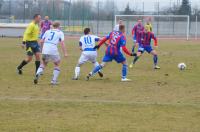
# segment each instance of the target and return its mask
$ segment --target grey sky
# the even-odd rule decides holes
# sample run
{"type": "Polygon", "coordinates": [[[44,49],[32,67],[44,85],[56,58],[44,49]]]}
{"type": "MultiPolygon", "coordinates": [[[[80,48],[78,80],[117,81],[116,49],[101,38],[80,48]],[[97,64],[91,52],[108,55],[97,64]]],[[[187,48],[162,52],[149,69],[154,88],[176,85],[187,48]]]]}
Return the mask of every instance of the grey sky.
{"type": "MultiPolygon", "coordinates": [[[[118,6],[120,10],[121,9],[125,8],[127,3],[129,2],[131,8],[136,8],[142,10],[143,8],[143,1],[144,3],[144,10],[147,11],[154,11],[155,9],[155,5],[156,7],[155,3],[158,2],[160,3],[160,8],[166,7],[171,5],[169,4],[173,5],[174,2],[179,3],[183,2],[181,1],[183,0],[115,0],[115,2],[118,6]]],[[[200,8],[200,0],[190,0],[191,3],[193,7],[195,6],[199,6],[197,7],[200,8]]],[[[105,0],[99,0],[101,2],[107,1],[105,0]]],[[[97,1],[98,0],[93,0],[93,1],[97,1]]]]}

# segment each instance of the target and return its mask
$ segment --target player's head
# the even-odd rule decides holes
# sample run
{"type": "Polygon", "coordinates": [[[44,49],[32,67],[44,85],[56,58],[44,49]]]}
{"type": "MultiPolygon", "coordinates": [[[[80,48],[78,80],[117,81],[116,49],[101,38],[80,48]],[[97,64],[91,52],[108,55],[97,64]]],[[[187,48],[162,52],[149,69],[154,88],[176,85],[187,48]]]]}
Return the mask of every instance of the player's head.
{"type": "Polygon", "coordinates": [[[45,20],[49,20],[49,16],[45,16],[44,20],[45,18],[45,20]]]}
{"type": "Polygon", "coordinates": [[[84,31],[85,36],[86,35],[90,34],[90,28],[85,28],[84,31]]]}
{"type": "Polygon", "coordinates": [[[136,22],[138,22],[138,25],[142,25],[142,20],[140,19],[136,22]]]}
{"type": "Polygon", "coordinates": [[[35,23],[39,23],[41,20],[41,15],[39,14],[35,14],[33,18],[35,22],[35,23]]]}
{"type": "Polygon", "coordinates": [[[119,31],[123,33],[125,33],[125,25],[120,25],[119,27],[119,31]]]}
{"type": "Polygon", "coordinates": [[[144,30],[146,32],[150,31],[149,30],[149,29],[148,25],[145,25],[144,30]]]}
{"type": "Polygon", "coordinates": [[[56,21],[54,22],[53,23],[53,28],[56,29],[60,28],[60,22],[56,21]]]}
{"type": "Polygon", "coordinates": [[[118,22],[119,25],[122,25],[123,24],[123,20],[121,18],[118,22]]]}

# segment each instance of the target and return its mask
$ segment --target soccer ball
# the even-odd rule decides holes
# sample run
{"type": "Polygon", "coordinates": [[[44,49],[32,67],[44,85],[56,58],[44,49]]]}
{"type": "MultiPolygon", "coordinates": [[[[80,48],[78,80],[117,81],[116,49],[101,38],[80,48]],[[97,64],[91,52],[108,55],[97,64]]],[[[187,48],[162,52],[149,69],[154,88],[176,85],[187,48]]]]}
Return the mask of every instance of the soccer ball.
{"type": "Polygon", "coordinates": [[[178,67],[180,70],[185,70],[186,68],[187,67],[185,63],[180,63],[179,62],[178,67]]]}

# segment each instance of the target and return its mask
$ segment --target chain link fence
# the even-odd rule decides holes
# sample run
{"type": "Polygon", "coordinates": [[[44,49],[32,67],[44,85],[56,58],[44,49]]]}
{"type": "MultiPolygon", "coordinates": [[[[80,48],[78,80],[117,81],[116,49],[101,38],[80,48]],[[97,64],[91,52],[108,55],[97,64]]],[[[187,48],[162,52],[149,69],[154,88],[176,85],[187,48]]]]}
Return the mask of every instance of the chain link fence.
{"type": "MultiPolygon", "coordinates": [[[[66,34],[71,35],[82,34],[82,30],[86,27],[90,27],[93,33],[100,35],[104,35],[111,31],[115,24],[115,15],[130,15],[128,14],[137,15],[173,15],[172,12],[181,4],[180,0],[175,3],[169,2],[162,3],[156,2],[140,2],[132,1],[120,0],[0,0],[0,23],[11,23],[15,24],[24,23],[29,23],[31,20],[34,14],[39,13],[43,17],[48,15],[52,21],[56,20],[61,22],[62,29],[66,34]]],[[[200,36],[199,27],[200,21],[200,17],[192,16],[190,20],[190,37],[197,38],[200,36]]],[[[176,31],[177,26],[170,26],[173,28],[172,31],[176,31]]],[[[0,27],[0,32],[5,32],[9,30],[2,30],[0,27]]],[[[163,27],[163,26],[156,23],[157,27],[163,27]]],[[[23,31],[19,30],[16,30],[16,34],[23,31]]],[[[183,26],[177,28],[187,28],[183,26]]],[[[152,21],[153,25],[155,23],[152,21]]],[[[154,33],[159,33],[158,31],[154,33]]],[[[171,22],[171,20],[169,24],[173,22],[171,22]]],[[[156,29],[157,31],[160,29],[156,29]]]]}

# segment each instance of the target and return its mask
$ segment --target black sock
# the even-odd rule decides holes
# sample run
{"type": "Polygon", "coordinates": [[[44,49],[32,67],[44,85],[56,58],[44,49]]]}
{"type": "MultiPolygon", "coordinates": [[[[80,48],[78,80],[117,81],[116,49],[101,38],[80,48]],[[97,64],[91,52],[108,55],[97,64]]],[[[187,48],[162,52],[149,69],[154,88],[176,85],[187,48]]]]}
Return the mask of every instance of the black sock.
{"type": "Polygon", "coordinates": [[[24,59],[18,67],[16,68],[21,69],[26,65],[27,64],[29,63],[27,62],[26,62],[24,59]]]}
{"type": "Polygon", "coordinates": [[[135,57],[133,61],[133,64],[137,63],[136,62],[139,58],[140,57],[136,56],[135,57]]]}
{"type": "Polygon", "coordinates": [[[36,70],[35,73],[37,73],[37,71],[40,66],[40,61],[35,61],[35,66],[36,70]]]}

